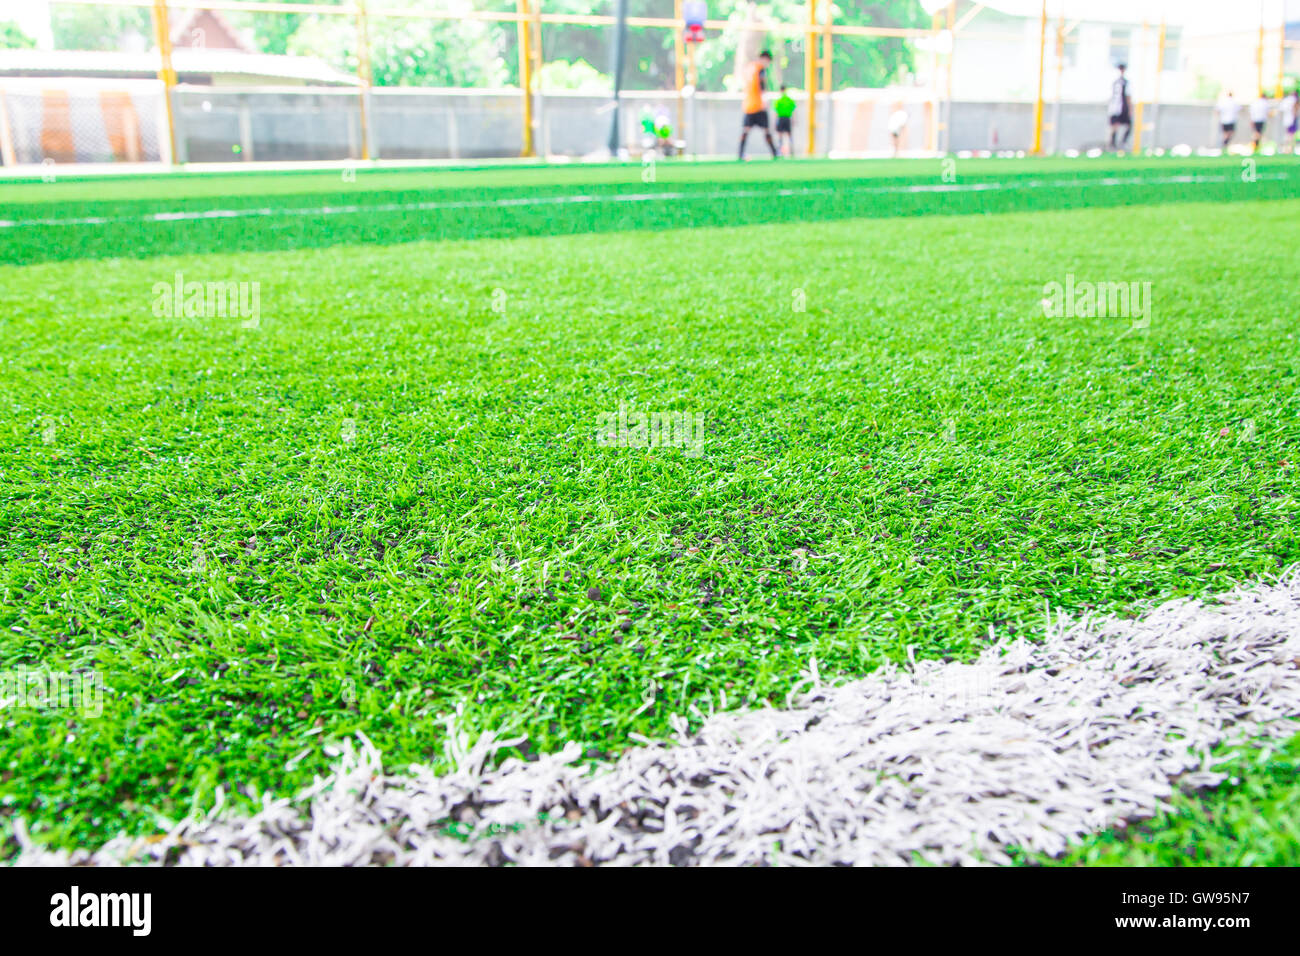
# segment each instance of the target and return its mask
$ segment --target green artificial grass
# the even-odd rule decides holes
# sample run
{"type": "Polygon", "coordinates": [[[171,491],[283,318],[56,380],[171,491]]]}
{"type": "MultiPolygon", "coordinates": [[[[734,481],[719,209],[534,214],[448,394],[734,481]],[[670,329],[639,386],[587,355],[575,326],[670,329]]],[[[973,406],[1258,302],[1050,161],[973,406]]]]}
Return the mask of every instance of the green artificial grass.
{"type": "Polygon", "coordinates": [[[1230,775],[1223,786],[1204,793],[1178,792],[1169,802],[1169,809],[1148,820],[1091,837],[1060,860],[1036,859],[1032,862],[1048,865],[1133,866],[1300,866],[1300,736],[1284,743],[1267,745],[1239,754],[1216,769],[1230,775]]]}
{"type": "MultiPolygon", "coordinates": [[[[362,162],[342,163],[315,169],[231,165],[226,169],[181,170],[146,174],[86,174],[70,166],[7,177],[0,171],[0,199],[6,204],[45,204],[81,201],[166,199],[174,201],[217,197],[310,195],[314,193],[427,191],[559,186],[582,188],[644,182],[644,161],[596,163],[548,164],[533,160],[507,160],[474,165],[447,164],[383,166],[362,162]],[[344,170],[349,170],[355,188],[345,189],[344,170]]],[[[800,158],[772,161],[761,155],[743,164],[731,159],[662,158],[654,162],[654,181],[667,184],[788,183],[811,179],[850,180],[882,178],[934,179],[943,172],[943,159],[832,160],[800,158]]],[[[1204,170],[1241,169],[1240,158],[1189,158],[1119,157],[1107,156],[1092,158],[1045,158],[1032,160],[997,158],[954,158],[958,174],[984,177],[1056,174],[1075,175],[1166,170],[1174,166],[1204,170]]],[[[1290,162],[1287,158],[1260,157],[1259,162],[1271,165],[1290,162]]]]}
{"type": "Polygon", "coordinates": [[[219,176],[181,198],[177,181],[154,179],[0,186],[0,262],[19,264],[70,259],[323,247],[333,245],[671,229],[851,218],[990,213],[1156,203],[1300,197],[1300,166],[1288,157],[1244,161],[1238,159],[1136,160],[1045,160],[1015,164],[994,160],[944,160],[835,164],[818,161],[680,165],[658,162],[652,174],[635,165],[416,172],[386,170],[358,172],[355,182],[344,182],[340,171],[219,176]]]}
{"type": "MultiPolygon", "coordinates": [[[[364,730],[392,765],[441,759],[449,714],[469,729],[527,735],[526,753],[578,740],[593,753],[614,753],[636,734],[665,736],[670,715],[781,699],[814,657],[823,675],[859,675],[890,659],[972,656],[996,634],[1036,634],[1047,604],[1079,612],[1226,588],[1296,562],[1297,290],[1292,244],[1300,201],[1279,201],[777,224],[724,228],[228,252],[0,266],[0,634],[0,668],[94,669],[104,676],[103,716],[11,708],[0,737],[0,826],[21,815],[43,841],[87,844],[210,805],[218,785],[238,804],[264,788],[287,793],[329,767],[321,745],[364,730]],[[1072,275],[1087,281],[1152,282],[1154,304],[1148,328],[1120,318],[1044,318],[1043,285],[1072,275]],[[620,405],[704,415],[704,452],[601,446],[597,426],[620,405]],[[156,316],[153,286],[184,280],[259,282],[261,322],[156,316]]],[[[142,233],[109,228],[104,243],[148,242],[142,233]]]]}

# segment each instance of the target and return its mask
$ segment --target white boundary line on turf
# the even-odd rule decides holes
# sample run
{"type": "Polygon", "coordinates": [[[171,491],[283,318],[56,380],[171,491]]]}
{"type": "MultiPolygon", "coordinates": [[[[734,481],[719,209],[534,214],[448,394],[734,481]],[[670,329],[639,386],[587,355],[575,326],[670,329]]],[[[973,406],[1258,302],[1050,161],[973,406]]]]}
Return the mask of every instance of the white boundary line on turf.
{"type": "Polygon", "coordinates": [[[970,664],[925,661],[834,686],[820,681],[814,661],[785,708],[716,713],[693,735],[680,717],[676,742],[633,747],[612,764],[593,768],[581,762],[577,743],[530,763],[512,758],[490,769],[493,751],[519,741],[472,740],[449,721],[450,773],[439,776],[425,766],[385,777],[378,752],[362,734],[359,750],[346,742],[336,771],[295,800],[266,798],[254,817],[224,816],[220,801],[208,817],[183,822],[158,841],[115,839],[95,853],[54,853],[39,848],[18,822],[19,865],[177,861],[195,865],[579,863],[903,864],[919,860],[948,864],[1006,863],[1008,847],[1059,854],[1071,839],[1156,810],[1175,786],[1218,783],[1208,757],[1211,747],[1294,734],[1300,709],[1300,568],[1278,581],[1239,590],[1211,602],[1173,601],[1132,619],[1073,622],[1062,616],[1049,622],[1041,644],[997,641],[970,664]]]}
{"type": "MultiPolygon", "coordinates": [[[[284,208],[276,207],[165,212],[128,216],[0,220],[0,229],[28,228],[42,226],[88,226],[127,223],[171,222],[264,217],[328,216],[367,213],[558,205],[589,203],[642,203],[727,198],[761,198],[843,194],[847,193],[868,194],[952,193],[1045,188],[1189,185],[1227,182],[1231,177],[1224,175],[1184,175],[1165,177],[1105,177],[1099,178],[927,184],[834,188],[785,188],[773,190],[751,189],[612,194],[577,194],[537,197],[514,197],[491,200],[428,201],[411,203],[353,204],[337,206],[284,208]]],[[[1257,180],[1283,180],[1292,178],[1287,172],[1257,174],[1257,180]]]]}

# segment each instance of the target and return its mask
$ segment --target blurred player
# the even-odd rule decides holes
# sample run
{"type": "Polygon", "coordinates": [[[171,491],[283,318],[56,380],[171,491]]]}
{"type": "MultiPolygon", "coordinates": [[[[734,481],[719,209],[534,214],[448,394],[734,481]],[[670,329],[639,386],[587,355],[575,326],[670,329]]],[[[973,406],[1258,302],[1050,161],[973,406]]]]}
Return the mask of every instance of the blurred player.
{"type": "Polygon", "coordinates": [[[640,122],[642,130],[642,147],[645,152],[654,148],[656,144],[656,127],[654,115],[648,106],[643,106],[640,116],[640,122]]]}
{"type": "Polygon", "coordinates": [[[739,159],[744,160],[747,137],[752,126],[761,128],[774,159],[778,157],[778,151],[769,128],[769,119],[764,99],[766,88],[766,71],[772,60],[770,52],[764,49],[755,62],[747,67],[745,79],[743,108],[744,114],[739,150],[739,159]]]}
{"type": "Polygon", "coordinates": [[[1236,116],[1239,110],[1239,105],[1230,89],[1219,101],[1216,107],[1222,134],[1222,147],[1226,151],[1235,133],[1236,116]]]}
{"type": "Polygon", "coordinates": [[[666,107],[661,105],[657,109],[654,119],[654,132],[656,140],[656,146],[662,156],[673,156],[672,129],[670,115],[666,107]]]}
{"type": "Polygon", "coordinates": [[[787,86],[781,85],[781,96],[774,102],[774,110],[776,114],[776,138],[779,151],[783,151],[786,156],[793,156],[792,116],[796,108],[796,102],[790,97],[787,86]]]}
{"type": "Polygon", "coordinates": [[[1131,106],[1131,99],[1128,81],[1126,77],[1126,64],[1121,63],[1117,65],[1118,75],[1113,83],[1108,112],[1110,132],[1109,139],[1110,148],[1117,151],[1126,146],[1132,129],[1131,106]],[[1124,130],[1122,138],[1118,135],[1121,126],[1124,130]]]}
{"type": "Polygon", "coordinates": [[[891,114],[888,121],[888,125],[893,147],[893,156],[900,156],[901,149],[902,135],[908,123],[909,117],[902,104],[898,103],[895,110],[891,114]]]}
{"type": "Polygon", "coordinates": [[[1252,150],[1258,153],[1269,116],[1270,108],[1270,101],[1267,91],[1261,91],[1250,106],[1250,116],[1253,129],[1252,150]]]}
{"type": "Polygon", "coordinates": [[[1284,152],[1290,153],[1294,151],[1297,138],[1297,116],[1298,94],[1297,89],[1293,89],[1289,94],[1285,96],[1281,104],[1282,122],[1284,130],[1284,134],[1282,147],[1284,152]]]}

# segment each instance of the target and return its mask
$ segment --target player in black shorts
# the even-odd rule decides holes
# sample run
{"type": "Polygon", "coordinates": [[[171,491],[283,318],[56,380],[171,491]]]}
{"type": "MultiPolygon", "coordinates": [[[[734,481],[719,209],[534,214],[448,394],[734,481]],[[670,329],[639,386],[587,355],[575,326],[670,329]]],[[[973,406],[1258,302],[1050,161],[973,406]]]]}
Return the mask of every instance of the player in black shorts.
{"type": "Polygon", "coordinates": [[[1239,104],[1230,89],[1224,97],[1220,99],[1216,106],[1222,133],[1222,148],[1227,151],[1235,132],[1239,104]]]}
{"type": "Polygon", "coordinates": [[[766,87],[766,70],[772,59],[770,52],[764,50],[754,63],[750,64],[746,70],[743,107],[744,115],[739,150],[739,157],[743,162],[747,137],[751,128],[761,128],[774,159],[778,156],[777,148],[770,132],[768,113],[764,98],[766,87]]]}
{"type": "Polygon", "coordinates": [[[1128,82],[1126,78],[1126,65],[1121,63],[1117,65],[1118,75],[1113,84],[1109,108],[1109,120],[1110,130],[1109,145],[1112,150],[1116,150],[1127,145],[1132,128],[1131,101],[1128,82]],[[1124,130],[1122,140],[1119,135],[1121,125],[1124,130]]]}
{"type": "Polygon", "coordinates": [[[1259,151],[1268,121],[1271,107],[1269,92],[1264,89],[1250,105],[1250,117],[1253,129],[1252,147],[1255,152],[1259,151]]]}

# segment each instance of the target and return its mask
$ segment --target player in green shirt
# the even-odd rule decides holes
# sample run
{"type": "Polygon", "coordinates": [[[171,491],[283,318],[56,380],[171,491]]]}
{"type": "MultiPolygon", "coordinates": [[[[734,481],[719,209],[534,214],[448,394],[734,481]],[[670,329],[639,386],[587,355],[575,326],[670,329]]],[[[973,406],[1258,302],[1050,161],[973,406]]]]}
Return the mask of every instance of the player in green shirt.
{"type": "Polygon", "coordinates": [[[793,155],[792,116],[796,107],[796,102],[790,97],[787,86],[783,85],[780,90],[781,94],[774,104],[774,109],[777,117],[775,130],[778,149],[783,151],[788,156],[793,155]]]}

